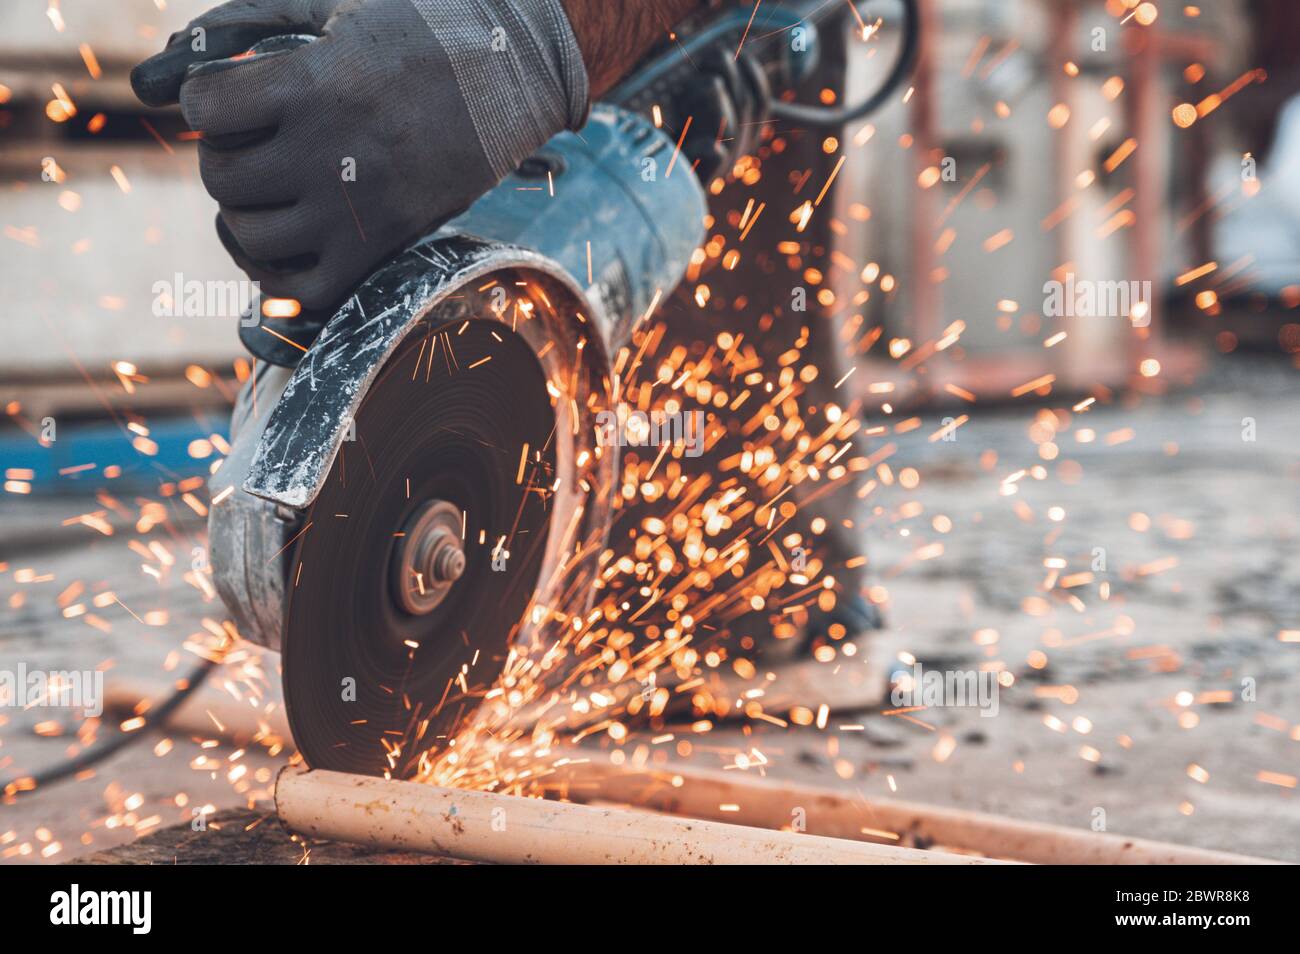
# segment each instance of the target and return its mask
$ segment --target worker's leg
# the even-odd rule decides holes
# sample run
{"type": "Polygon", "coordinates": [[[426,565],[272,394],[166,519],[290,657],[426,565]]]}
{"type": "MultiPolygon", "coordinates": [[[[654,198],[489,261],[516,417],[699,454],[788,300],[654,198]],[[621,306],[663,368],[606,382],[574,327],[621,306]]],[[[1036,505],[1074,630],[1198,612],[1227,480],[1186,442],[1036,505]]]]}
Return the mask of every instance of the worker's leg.
{"type": "MultiPolygon", "coordinates": [[[[729,314],[735,333],[744,333],[758,346],[766,373],[775,375],[782,355],[802,340],[800,367],[816,368],[816,377],[799,376],[804,390],[797,403],[810,432],[827,427],[829,405],[841,412],[855,412],[847,392],[835,387],[851,366],[840,334],[843,309],[834,301],[824,305],[817,294],[828,286],[837,236],[831,226],[834,192],[830,192],[803,231],[796,234],[787,217],[779,213],[758,219],[746,239],[742,266],[731,272],[713,272],[709,280],[716,300],[721,289],[724,301],[745,303],[729,314]],[[789,255],[780,249],[795,241],[799,251],[789,255]]],[[[798,481],[789,495],[799,509],[781,540],[800,534],[799,545],[785,548],[787,560],[819,560],[822,573],[835,578],[833,607],[830,596],[792,614],[763,614],[774,637],[767,650],[805,651],[822,641],[836,642],[881,626],[879,612],[866,598],[868,568],[863,527],[865,507],[857,495],[858,483],[851,472],[836,476],[831,468],[818,467],[817,478],[798,481]]],[[[833,172],[837,156],[822,149],[823,135],[814,129],[792,129],[778,123],[760,152],[762,177],[756,189],[746,191],[756,202],[765,201],[773,213],[812,198],[833,172]],[[783,140],[780,151],[771,148],[775,139],[783,140]]],[[[809,87],[843,90],[846,46],[827,42],[818,72],[809,87]]],[[[710,210],[720,221],[736,203],[734,189],[727,189],[710,210]]],[[[827,29],[826,37],[843,37],[842,31],[827,29]]]]}

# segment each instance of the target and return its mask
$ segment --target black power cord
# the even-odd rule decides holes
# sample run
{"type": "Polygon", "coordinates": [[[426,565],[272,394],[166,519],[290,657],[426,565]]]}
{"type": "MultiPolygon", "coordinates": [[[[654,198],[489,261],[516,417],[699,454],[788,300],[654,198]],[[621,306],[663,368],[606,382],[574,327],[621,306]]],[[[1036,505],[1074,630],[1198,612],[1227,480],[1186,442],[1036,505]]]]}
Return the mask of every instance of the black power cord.
{"type": "Polygon", "coordinates": [[[34,774],[24,775],[0,781],[0,794],[5,798],[24,793],[38,791],[43,787],[75,775],[108,758],[143,736],[145,728],[163,725],[174,711],[201,686],[216,667],[216,661],[204,659],[189,672],[184,686],[174,691],[162,705],[143,717],[146,723],[137,730],[128,732],[117,729],[113,735],[98,741],[77,755],[34,774]]]}
{"type": "Polygon", "coordinates": [[[920,40],[920,17],[917,0],[898,0],[902,7],[901,34],[901,48],[889,73],[880,88],[864,100],[845,107],[827,107],[772,100],[769,105],[769,112],[774,117],[807,125],[826,127],[841,127],[873,112],[886,102],[910,78],[919,54],[920,40]]]}

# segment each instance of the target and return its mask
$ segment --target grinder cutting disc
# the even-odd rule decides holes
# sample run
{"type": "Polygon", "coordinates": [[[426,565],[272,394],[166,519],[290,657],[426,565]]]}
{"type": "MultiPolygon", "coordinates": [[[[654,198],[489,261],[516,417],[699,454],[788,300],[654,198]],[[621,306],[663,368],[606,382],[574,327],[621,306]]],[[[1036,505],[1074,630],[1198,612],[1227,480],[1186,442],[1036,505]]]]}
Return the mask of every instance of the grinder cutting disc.
{"type": "Polygon", "coordinates": [[[287,714],[295,742],[311,767],[376,775],[409,776],[420,754],[477,702],[465,690],[492,684],[536,586],[548,535],[548,488],[555,482],[554,416],[540,364],[524,340],[496,322],[478,320],[413,331],[380,371],[355,416],[355,439],[345,441],[297,539],[288,577],[289,597],[282,656],[287,714]]]}

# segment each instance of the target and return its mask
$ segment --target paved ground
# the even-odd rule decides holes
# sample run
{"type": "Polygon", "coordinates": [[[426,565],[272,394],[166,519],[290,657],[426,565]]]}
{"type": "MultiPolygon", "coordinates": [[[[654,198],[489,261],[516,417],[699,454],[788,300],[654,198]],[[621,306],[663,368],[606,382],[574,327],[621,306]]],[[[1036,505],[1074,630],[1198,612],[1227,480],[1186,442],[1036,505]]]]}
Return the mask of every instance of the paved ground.
{"type": "MultiPolygon", "coordinates": [[[[961,442],[999,451],[999,462],[986,471],[941,443],[927,445],[936,459],[920,465],[926,519],[941,512],[953,522],[942,556],[889,578],[893,621],[914,637],[913,652],[953,660],[1001,659],[1018,677],[994,719],[948,709],[937,734],[898,724],[908,771],[895,774],[901,794],[1075,826],[1089,825],[1100,808],[1110,831],[1300,860],[1300,803],[1294,780],[1300,769],[1300,642],[1283,642],[1279,633],[1300,628],[1300,456],[1296,442],[1300,396],[1293,369],[1236,368],[1199,395],[1174,397],[1133,409],[1103,408],[1076,417],[1070,432],[1057,437],[1062,457],[1080,464],[1078,479],[1021,480],[1016,496],[999,496],[1001,480],[1036,458],[1024,416],[977,414],[961,442]],[[1104,548],[1107,570],[1079,587],[1044,592],[1045,558],[1067,559],[1062,575],[1091,571],[1096,548],[1104,548]],[[1291,789],[1259,780],[1260,771],[1288,776],[1291,789]],[[1255,418],[1256,441],[1242,441],[1242,418],[1255,418]],[[1082,426],[1095,429],[1097,440],[1080,446],[1074,437],[1082,426]],[[1133,439],[1107,447],[1104,438],[1130,429],[1133,439]],[[1026,662],[1034,651],[1045,655],[1046,668],[1034,671],[1026,662]],[[945,730],[957,744],[941,763],[947,744],[935,740],[945,730]],[[1243,680],[1254,681],[1255,701],[1243,701],[1243,680]],[[1109,600],[1100,599],[1099,583],[1110,582],[1109,600]],[[1062,600],[1067,591],[1080,599],[1077,609],[1062,600]],[[1063,508],[1061,522],[1051,520],[1050,507],[1063,508]]],[[[885,534],[876,556],[881,568],[900,564],[917,543],[885,534]]],[[[868,775],[863,789],[880,792],[878,780],[868,775]]]]}
{"type": "MultiPolygon", "coordinates": [[[[999,663],[1017,678],[1000,693],[998,715],[987,719],[974,709],[930,709],[912,721],[876,714],[830,721],[828,730],[771,731],[731,742],[761,748],[775,774],[857,789],[1087,828],[1103,817],[1108,831],[1300,861],[1300,692],[1300,562],[1294,558],[1300,536],[1300,393],[1293,368],[1245,360],[1219,368],[1200,391],[1123,406],[1097,406],[1059,425],[1057,461],[1040,458],[1030,409],[976,409],[954,442],[926,442],[938,415],[901,447],[894,465],[918,468],[920,486],[883,490],[870,544],[896,637],[919,658],[952,669],[999,663]],[[1042,463],[1046,479],[1025,475],[1005,494],[1007,476],[1042,463]],[[1254,418],[1256,440],[1242,440],[1243,418],[1254,418]],[[911,500],[921,509],[904,519],[900,507],[911,500]],[[1089,444],[1077,440],[1084,427],[1096,433],[1089,444]],[[850,720],[867,731],[838,731],[850,720]],[[1092,570],[1102,547],[1106,569],[1092,570]],[[1052,558],[1065,565],[1049,580],[1052,558]]],[[[66,517],[102,507],[91,500],[5,501],[1,511],[0,668],[82,669],[110,659],[109,686],[159,685],[164,666],[187,637],[221,614],[173,568],[156,581],[140,565],[161,565],[88,528],[59,526],[66,517]],[[111,631],[63,615],[57,596],[80,579],[88,591],[67,602],[88,604],[93,592],[111,589],[119,601],[91,610],[111,631]],[[28,567],[37,581],[19,582],[28,567]]],[[[261,808],[281,756],[173,735],[171,749],[158,734],[101,766],[96,775],[0,805],[0,857],[15,861],[65,861],[192,819],[195,806],[261,808]]],[[[297,860],[302,849],[263,823],[252,828],[258,843],[235,837],[260,815],[223,815],[226,841],[198,842],[183,829],[138,846],[141,858],[186,861],[227,853],[230,860],[297,860]]],[[[74,739],[34,734],[45,714],[0,710],[0,775],[7,777],[60,759],[74,739]]],[[[165,541],[181,567],[201,530],[191,521],[165,541]]],[[[727,762],[725,732],[695,755],[704,765],[727,762]]]]}

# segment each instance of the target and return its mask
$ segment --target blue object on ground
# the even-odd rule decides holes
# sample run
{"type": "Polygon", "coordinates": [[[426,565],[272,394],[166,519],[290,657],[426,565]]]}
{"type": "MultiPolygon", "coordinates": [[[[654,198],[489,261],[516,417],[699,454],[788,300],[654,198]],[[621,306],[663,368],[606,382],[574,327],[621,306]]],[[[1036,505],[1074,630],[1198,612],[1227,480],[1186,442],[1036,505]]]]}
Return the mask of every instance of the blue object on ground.
{"type": "Polygon", "coordinates": [[[64,425],[59,428],[56,440],[46,446],[25,432],[7,429],[0,433],[0,471],[7,480],[17,478],[13,472],[31,472],[30,478],[23,473],[21,478],[31,484],[33,493],[83,491],[88,487],[104,485],[148,492],[162,483],[199,475],[206,476],[216,453],[202,460],[189,455],[189,444],[196,439],[209,439],[215,433],[227,439],[228,422],[223,415],[211,415],[215,427],[206,426],[189,416],[151,419],[148,438],[157,444],[157,453],[149,456],[132,446],[133,435],[111,422],[89,422],[83,425],[64,425]],[[120,467],[121,475],[105,480],[104,469],[111,466],[120,467]],[[69,472],[88,463],[95,466],[69,472]]]}

